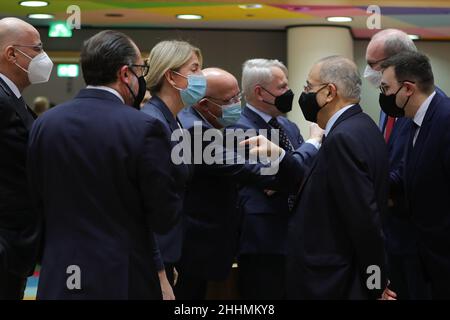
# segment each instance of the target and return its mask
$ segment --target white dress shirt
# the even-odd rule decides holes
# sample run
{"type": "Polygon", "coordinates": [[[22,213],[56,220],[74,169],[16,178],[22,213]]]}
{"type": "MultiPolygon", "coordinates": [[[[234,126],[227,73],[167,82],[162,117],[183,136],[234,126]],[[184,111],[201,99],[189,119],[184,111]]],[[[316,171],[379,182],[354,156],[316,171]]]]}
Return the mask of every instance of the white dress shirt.
{"type": "Polygon", "coordinates": [[[421,105],[415,115],[413,119],[414,122],[418,127],[415,133],[413,140],[413,146],[414,146],[418,136],[422,124],[425,116],[430,104],[436,93],[436,91],[433,91],[433,92],[421,105]]]}
{"type": "Polygon", "coordinates": [[[326,137],[336,121],[343,113],[351,107],[355,105],[356,104],[353,104],[346,106],[341,109],[332,116],[328,121],[326,125],[325,130],[324,136],[326,137]]]}
{"type": "Polygon", "coordinates": [[[4,74],[0,73],[0,76],[3,80],[8,86],[19,100],[20,96],[21,98],[21,94],[19,90],[15,84],[6,76],[4,74]]]}

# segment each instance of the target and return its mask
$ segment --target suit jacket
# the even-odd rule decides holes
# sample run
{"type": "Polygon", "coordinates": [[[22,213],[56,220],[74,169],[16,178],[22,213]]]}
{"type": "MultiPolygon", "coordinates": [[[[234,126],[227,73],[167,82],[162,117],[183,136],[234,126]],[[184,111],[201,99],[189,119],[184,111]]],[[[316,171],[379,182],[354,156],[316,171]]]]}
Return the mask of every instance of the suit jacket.
{"type": "Polygon", "coordinates": [[[299,201],[295,209],[289,228],[289,250],[287,262],[287,294],[289,299],[356,299],[379,298],[386,283],[386,271],[383,238],[381,228],[381,215],[385,213],[387,204],[388,178],[388,158],[385,142],[377,126],[370,117],[363,113],[359,105],[355,105],[344,112],[337,120],[326,137],[311,169],[299,193],[299,201]],[[369,290],[365,284],[371,273],[365,273],[370,265],[378,266],[380,270],[380,289],[369,290]]]}
{"type": "MultiPolygon", "coordinates": [[[[183,231],[182,224],[183,218],[181,218],[177,224],[166,234],[162,235],[155,234],[156,238],[157,246],[155,253],[155,262],[157,263],[159,271],[163,269],[163,264],[173,263],[178,262],[181,256],[182,243],[183,237],[183,231]]],[[[180,129],[176,120],[171,112],[162,100],[158,96],[153,96],[141,110],[143,112],[159,120],[169,133],[171,134],[176,130],[180,129]]],[[[180,199],[183,201],[185,191],[187,182],[191,173],[191,166],[187,164],[181,163],[180,165],[176,165],[175,175],[174,178],[178,184],[178,191],[180,199]]],[[[168,136],[168,140],[172,147],[173,148],[177,143],[168,136]]]]}
{"type": "MultiPolygon", "coordinates": [[[[252,185],[241,185],[239,192],[239,201],[243,211],[243,218],[242,231],[239,248],[239,254],[277,254],[286,255],[287,230],[290,213],[288,206],[288,200],[289,192],[284,191],[278,192],[271,196],[267,196],[264,192],[264,188],[252,185]]],[[[309,143],[305,143],[298,128],[294,123],[283,117],[279,117],[278,120],[286,133],[293,147],[297,151],[293,153],[298,159],[298,172],[302,171],[317,153],[317,149],[309,143]]],[[[246,130],[251,129],[256,129],[258,133],[260,129],[267,129],[269,140],[272,127],[256,113],[247,107],[243,111],[242,116],[234,127],[246,130]]]]}
{"type": "MultiPolygon", "coordinates": [[[[426,264],[429,273],[440,274],[446,269],[447,288],[450,283],[448,273],[450,269],[450,255],[449,251],[450,243],[450,127],[450,100],[442,93],[437,91],[427,110],[414,147],[413,147],[410,139],[408,143],[408,149],[405,161],[405,186],[408,212],[409,212],[417,229],[420,239],[421,254],[426,264]],[[434,267],[441,271],[433,272],[434,267]]],[[[413,132],[411,127],[410,132],[412,137],[413,132]]]]}
{"type": "Polygon", "coordinates": [[[165,232],[175,224],[181,203],[176,187],[170,157],[170,145],[167,140],[167,133],[159,121],[125,105],[112,93],[97,89],[82,89],[74,99],[52,109],[41,116],[32,128],[28,153],[30,183],[35,192],[35,202],[45,221],[45,244],[37,298],[42,299],[161,299],[161,291],[152,255],[153,241],[152,232],[165,232]],[[68,267],[76,265],[81,272],[81,289],[68,289],[66,282],[75,283],[68,267]]]}
{"type": "Polygon", "coordinates": [[[18,99],[5,82],[0,77],[0,210],[0,272],[8,272],[13,273],[20,277],[26,277],[32,273],[37,258],[40,228],[36,215],[32,208],[28,186],[26,170],[26,148],[29,134],[35,115],[26,105],[23,98],[18,99]]]}
{"type": "MultiPolygon", "coordinates": [[[[278,188],[277,177],[273,176],[260,175],[260,171],[263,165],[259,163],[253,164],[247,163],[223,163],[198,163],[194,165],[194,175],[188,186],[184,203],[185,225],[185,237],[183,245],[183,251],[179,266],[180,271],[195,277],[207,280],[223,280],[227,278],[230,272],[237,248],[241,223],[241,210],[238,203],[238,183],[257,185],[261,187],[278,188]]],[[[212,127],[208,122],[204,120],[194,108],[188,108],[179,113],[179,118],[183,125],[190,133],[194,143],[202,141],[206,130],[212,130],[219,134],[219,130],[212,127]]],[[[297,162],[287,155],[280,165],[279,171],[288,172],[297,162]]],[[[237,161],[237,151],[219,148],[217,152],[225,159],[232,157],[237,161]]],[[[204,152],[209,145],[209,141],[203,141],[200,151],[204,152]]],[[[235,133],[232,129],[224,131],[225,135],[235,133]]]]}

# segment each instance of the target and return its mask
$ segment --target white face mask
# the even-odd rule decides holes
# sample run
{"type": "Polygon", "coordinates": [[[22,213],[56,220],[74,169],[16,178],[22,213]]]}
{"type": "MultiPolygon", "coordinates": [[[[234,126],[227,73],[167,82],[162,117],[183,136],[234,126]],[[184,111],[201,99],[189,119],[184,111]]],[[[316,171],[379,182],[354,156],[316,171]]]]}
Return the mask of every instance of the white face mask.
{"type": "Polygon", "coordinates": [[[382,73],[381,71],[377,71],[373,69],[368,65],[367,65],[364,72],[364,78],[366,78],[374,87],[378,88],[381,84],[382,77],[382,73]]]}
{"type": "Polygon", "coordinates": [[[16,63],[15,64],[21,69],[28,74],[28,76],[30,83],[34,84],[47,82],[48,81],[53,67],[53,63],[45,52],[40,53],[33,58],[32,58],[25,53],[20,50],[21,49],[15,49],[31,60],[28,67],[28,71],[16,63]]]}

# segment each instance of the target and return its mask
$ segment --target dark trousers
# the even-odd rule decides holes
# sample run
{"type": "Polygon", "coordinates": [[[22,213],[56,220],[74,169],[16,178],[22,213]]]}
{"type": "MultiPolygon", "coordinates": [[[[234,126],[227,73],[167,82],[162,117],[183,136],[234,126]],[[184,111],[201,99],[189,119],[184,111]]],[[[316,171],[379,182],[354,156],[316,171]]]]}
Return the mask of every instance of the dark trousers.
{"type": "Polygon", "coordinates": [[[177,283],[174,288],[174,293],[177,300],[203,300],[206,298],[207,288],[208,281],[203,279],[198,278],[187,274],[180,270],[177,283]]]}
{"type": "Polygon", "coordinates": [[[24,295],[27,278],[19,277],[13,274],[3,270],[0,270],[0,300],[22,300],[24,295]]]}
{"type": "Polygon", "coordinates": [[[423,265],[420,260],[418,254],[410,253],[406,254],[388,254],[389,277],[390,283],[389,288],[397,293],[397,298],[400,300],[427,300],[431,298],[430,287],[425,278],[424,274],[423,265]]]}
{"type": "Polygon", "coordinates": [[[285,272],[285,255],[262,255],[250,254],[248,255],[241,255],[238,259],[238,285],[241,298],[247,300],[251,299],[254,300],[278,300],[285,299],[286,295],[285,272]]]}

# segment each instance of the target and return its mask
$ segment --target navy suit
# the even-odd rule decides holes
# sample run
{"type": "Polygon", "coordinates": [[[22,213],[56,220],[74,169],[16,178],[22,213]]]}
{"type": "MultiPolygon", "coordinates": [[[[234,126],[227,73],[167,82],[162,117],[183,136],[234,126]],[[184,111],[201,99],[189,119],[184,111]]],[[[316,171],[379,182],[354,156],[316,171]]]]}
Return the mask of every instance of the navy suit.
{"type": "MultiPolygon", "coordinates": [[[[236,253],[241,221],[241,213],[238,203],[238,188],[237,183],[250,184],[256,184],[268,187],[277,187],[275,177],[260,175],[261,164],[229,164],[223,163],[208,164],[204,163],[195,164],[193,180],[190,182],[186,194],[183,211],[185,215],[185,236],[182,257],[178,267],[180,273],[179,282],[175,288],[177,297],[183,299],[199,299],[204,298],[207,281],[212,280],[216,281],[225,280],[229,276],[236,253]]],[[[203,119],[195,109],[191,107],[180,112],[179,118],[185,129],[189,130],[193,142],[201,141],[205,132],[209,129],[221,133],[203,119]]],[[[233,149],[228,156],[227,150],[223,149],[223,159],[229,156],[237,156],[233,149]]],[[[204,141],[200,150],[202,153],[209,144],[209,141],[204,141]]]]}
{"type": "MultiPolygon", "coordinates": [[[[239,192],[239,202],[243,212],[243,218],[239,249],[239,270],[241,286],[241,295],[247,299],[281,299],[285,297],[285,257],[287,250],[287,235],[288,223],[291,214],[288,207],[288,199],[289,193],[285,191],[277,192],[271,196],[266,195],[263,188],[249,185],[241,185],[239,192]]],[[[295,124],[284,117],[277,117],[278,121],[286,133],[298,160],[298,171],[301,172],[317,153],[317,149],[311,144],[305,143],[298,128],[295,124]]],[[[260,130],[265,129],[269,130],[273,129],[263,118],[246,106],[235,128],[260,130]]]]}
{"type": "Polygon", "coordinates": [[[82,89],[75,98],[48,111],[37,120],[32,128],[28,153],[30,183],[34,193],[36,205],[45,222],[45,244],[37,298],[42,299],[161,299],[161,292],[156,270],[152,257],[153,241],[152,232],[165,232],[175,224],[181,204],[176,188],[170,157],[171,147],[167,139],[167,132],[160,122],[126,105],[113,93],[97,89],[82,89]],[[76,284],[69,266],[80,267],[81,288],[68,287],[66,282],[76,284]]]}
{"type": "Polygon", "coordinates": [[[26,105],[23,98],[18,99],[4,81],[0,77],[0,300],[7,299],[22,299],[26,278],[33,272],[38,253],[40,229],[36,214],[33,210],[30,197],[26,172],[26,149],[29,132],[34,121],[35,115],[26,105]]]}
{"type": "Polygon", "coordinates": [[[290,223],[289,231],[287,269],[287,298],[292,299],[356,299],[379,298],[387,282],[383,237],[381,227],[381,215],[386,212],[388,187],[388,157],[385,142],[377,126],[370,117],[363,113],[359,105],[354,105],[339,116],[324,140],[314,163],[299,192],[299,199],[290,223]],[[380,288],[368,289],[365,283],[372,273],[365,273],[371,264],[380,267],[380,288]]]}
{"type": "MultiPolygon", "coordinates": [[[[165,235],[157,235],[155,240],[157,244],[155,255],[155,262],[159,271],[163,269],[165,264],[168,267],[167,274],[169,280],[172,284],[172,279],[173,270],[170,270],[176,262],[180,259],[181,255],[183,235],[183,218],[181,218],[177,224],[165,235]]],[[[159,120],[166,129],[171,134],[176,130],[180,129],[176,119],[162,100],[158,96],[153,96],[144,106],[141,111],[159,120]]],[[[187,181],[191,175],[190,168],[192,166],[182,163],[175,166],[175,174],[174,179],[177,181],[179,197],[183,201],[187,181]]],[[[170,136],[168,136],[169,143],[174,147],[176,142],[170,140],[170,136]]]]}
{"type": "MultiPolygon", "coordinates": [[[[424,266],[426,277],[431,281],[432,299],[450,299],[450,168],[450,100],[441,92],[437,90],[436,94],[433,98],[426,113],[414,146],[412,146],[412,138],[408,143],[404,170],[405,188],[407,207],[408,212],[411,216],[419,236],[419,254],[424,266]]],[[[415,131],[411,121],[410,134],[411,138],[415,131]]]]}

